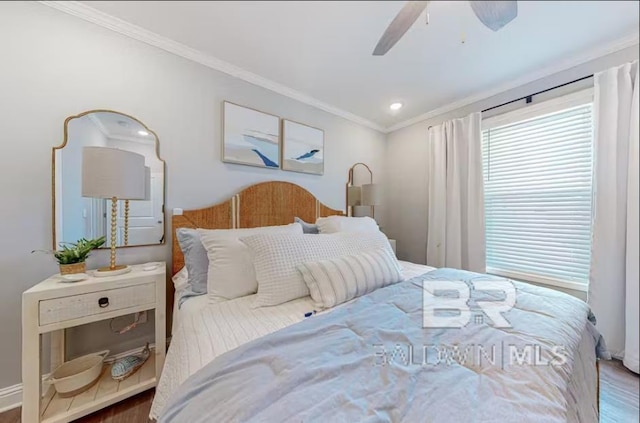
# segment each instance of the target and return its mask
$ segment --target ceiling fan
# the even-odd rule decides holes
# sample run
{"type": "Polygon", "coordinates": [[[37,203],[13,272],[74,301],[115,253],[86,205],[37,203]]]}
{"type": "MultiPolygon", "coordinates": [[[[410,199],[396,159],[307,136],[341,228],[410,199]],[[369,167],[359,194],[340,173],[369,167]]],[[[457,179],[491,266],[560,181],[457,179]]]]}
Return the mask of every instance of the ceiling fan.
{"type": "MultiPolygon", "coordinates": [[[[373,52],[373,56],[381,56],[387,53],[400,39],[413,24],[427,7],[429,1],[408,1],[392,21],[380,39],[373,52]]],[[[517,17],[517,0],[495,1],[474,1],[470,0],[469,2],[476,16],[482,23],[493,31],[497,31],[517,17]]]]}

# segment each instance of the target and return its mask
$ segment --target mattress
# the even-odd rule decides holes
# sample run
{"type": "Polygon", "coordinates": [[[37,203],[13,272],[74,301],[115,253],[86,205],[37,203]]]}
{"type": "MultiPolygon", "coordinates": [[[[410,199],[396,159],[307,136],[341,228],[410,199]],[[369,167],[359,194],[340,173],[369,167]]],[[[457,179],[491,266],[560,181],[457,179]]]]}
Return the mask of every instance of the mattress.
{"type": "MultiPolygon", "coordinates": [[[[184,381],[218,356],[253,340],[304,320],[304,314],[314,310],[313,302],[309,296],[272,307],[253,307],[255,295],[212,304],[206,295],[190,298],[184,302],[180,308],[174,307],[174,324],[172,339],[166,358],[163,372],[157,387],[150,414],[151,418],[156,419],[164,407],[168,398],[184,381]]],[[[404,278],[409,279],[433,270],[433,267],[400,261],[404,278]]],[[[328,313],[340,308],[339,306],[319,314],[328,313]]]]}

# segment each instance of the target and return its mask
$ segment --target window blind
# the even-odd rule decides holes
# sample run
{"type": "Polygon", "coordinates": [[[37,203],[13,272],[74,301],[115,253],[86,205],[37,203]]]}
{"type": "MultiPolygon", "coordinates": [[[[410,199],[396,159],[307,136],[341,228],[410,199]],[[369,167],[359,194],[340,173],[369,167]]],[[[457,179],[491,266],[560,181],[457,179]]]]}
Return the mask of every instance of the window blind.
{"type": "Polygon", "coordinates": [[[486,227],[487,272],[536,282],[553,283],[570,287],[587,284],[590,264],[591,223],[592,217],[592,151],[593,139],[592,102],[569,106],[557,102],[549,108],[538,107],[537,115],[518,120],[498,118],[499,125],[483,130],[482,137],[486,227]]]}

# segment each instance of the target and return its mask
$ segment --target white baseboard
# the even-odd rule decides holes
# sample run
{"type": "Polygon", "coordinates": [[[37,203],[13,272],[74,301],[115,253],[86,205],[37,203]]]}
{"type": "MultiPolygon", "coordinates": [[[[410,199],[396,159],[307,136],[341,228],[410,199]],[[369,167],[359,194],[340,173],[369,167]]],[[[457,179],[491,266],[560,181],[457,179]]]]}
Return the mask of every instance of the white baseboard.
{"type": "MultiPolygon", "coordinates": [[[[0,389],[0,413],[19,407],[22,403],[22,383],[0,389]]],[[[44,374],[46,375],[42,375],[42,392],[45,392],[46,385],[45,380],[48,376],[48,374],[44,374]]]]}
{"type": "MultiPolygon", "coordinates": [[[[0,389],[0,413],[22,406],[22,382],[11,386],[0,389]]],[[[105,359],[107,363],[124,357],[128,355],[138,353],[142,351],[144,347],[141,347],[121,353],[110,356],[105,359]]],[[[48,375],[42,375],[43,383],[43,387],[42,392],[46,392],[44,381],[48,375]]],[[[155,344],[150,344],[151,349],[155,349],[155,344]]],[[[170,337],[167,341],[167,346],[169,345],[170,337]]]]}
{"type": "Polygon", "coordinates": [[[0,389],[0,413],[19,407],[21,405],[22,397],[22,383],[0,389]]]}

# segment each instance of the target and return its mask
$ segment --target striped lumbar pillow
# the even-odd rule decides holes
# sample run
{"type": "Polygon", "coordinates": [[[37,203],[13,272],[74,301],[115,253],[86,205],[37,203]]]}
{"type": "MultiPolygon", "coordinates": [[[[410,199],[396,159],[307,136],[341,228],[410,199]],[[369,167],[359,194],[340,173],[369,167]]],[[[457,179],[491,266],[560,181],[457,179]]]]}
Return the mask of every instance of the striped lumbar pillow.
{"type": "Polygon", "coordinates": [[[308,287],[312,298],[318,307],[330,308],[388,285],[402,281],[399,265],[396,258],[386,249],[379,248],[352,255],[347,255],[336,258],[303,263],[297,266],[302,275],[305,282],[308,287]]]}

